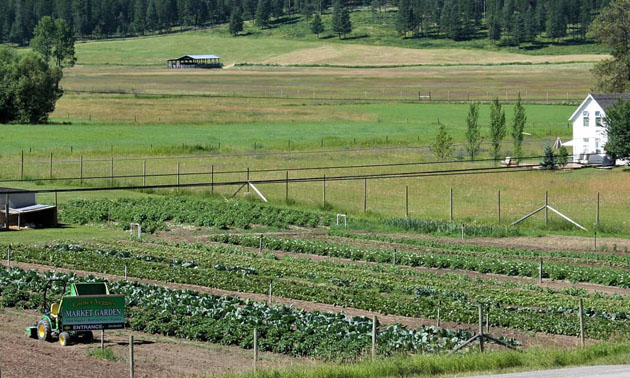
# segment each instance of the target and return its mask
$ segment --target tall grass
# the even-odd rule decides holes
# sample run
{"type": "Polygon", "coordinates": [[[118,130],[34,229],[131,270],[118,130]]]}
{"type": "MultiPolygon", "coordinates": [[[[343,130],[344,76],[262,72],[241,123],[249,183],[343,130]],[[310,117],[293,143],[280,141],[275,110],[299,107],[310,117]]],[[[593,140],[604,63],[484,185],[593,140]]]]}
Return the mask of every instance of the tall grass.
{"type": "Polygon", "coordinates": [[[627,364],[630,360],[630,343],[603,343],[580,349],[549,349],[539,348],[527,350],[523,352],[509,351],[490,352],[483,354],[475,353],[431,356],[425,355],[410,357],[403,357],[379,360],[374,362],[363,362],[354,364],[336,365],[329,364],[312,367],[300,367],[282,370],[271,370],[224,376],[236,378],[277,378],[292,377],[315,378],[365,378],[388,377],[431,377],[458,374],[473,374],[485,372],[509,372],[527,370],[554,369],[568,366],[606,364],[627,364]]]}

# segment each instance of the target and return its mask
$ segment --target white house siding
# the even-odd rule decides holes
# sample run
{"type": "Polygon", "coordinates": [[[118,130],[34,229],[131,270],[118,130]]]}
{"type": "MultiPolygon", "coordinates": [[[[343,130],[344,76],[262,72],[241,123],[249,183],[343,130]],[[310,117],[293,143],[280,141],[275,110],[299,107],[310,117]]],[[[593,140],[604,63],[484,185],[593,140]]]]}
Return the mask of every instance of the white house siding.
{"type": "Polygon", "coordinates": [[[602,107],[589,95],[589,96],[578,109],[571,120],[573,125],[573,157],[574,161],[580,160],[580,155],[585,154],[589,154],[589,163],[602,163],[606,155],[603,147],[607,141],[607,137],[603,123],[605,113],[602,107]],[[599,126],[597,124],[599,119],[599,126]]]}

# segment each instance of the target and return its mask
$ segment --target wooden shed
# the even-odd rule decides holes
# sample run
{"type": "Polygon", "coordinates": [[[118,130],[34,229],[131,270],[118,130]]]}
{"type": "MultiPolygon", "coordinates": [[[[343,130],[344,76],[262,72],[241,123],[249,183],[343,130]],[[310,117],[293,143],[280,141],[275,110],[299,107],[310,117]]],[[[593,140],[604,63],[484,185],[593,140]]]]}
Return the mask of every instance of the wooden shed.
{"type": "Polygon", "coordinates": [[[169,69],[200,69],[221,68],[222,64],[219,57],[215,55],[208,54],[206,55],[186,55],[179,58],[171,59],[167,59],[167,65],[169,69]]]}
{"type": "Polygon", "coordinates": [[[25,191],[21,189],[0,188],[0,223],[3,229],[29,227],[52,227],[57,226],[57,207],[55,206],[38,204],[36,200],[36,193],[25,191]]]}

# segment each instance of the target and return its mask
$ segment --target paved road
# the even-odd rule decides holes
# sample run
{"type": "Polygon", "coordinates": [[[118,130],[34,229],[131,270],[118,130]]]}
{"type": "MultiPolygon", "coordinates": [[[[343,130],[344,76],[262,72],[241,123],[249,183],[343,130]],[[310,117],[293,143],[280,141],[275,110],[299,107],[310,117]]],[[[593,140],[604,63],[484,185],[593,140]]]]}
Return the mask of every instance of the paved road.
{"type": "Polygon", "coordinates": [[[618,366],[597,366],[550,370],[518,373],[491,375],[477,376],[473,378],[630,378],[630,365],[620,365],[618,366]]]}

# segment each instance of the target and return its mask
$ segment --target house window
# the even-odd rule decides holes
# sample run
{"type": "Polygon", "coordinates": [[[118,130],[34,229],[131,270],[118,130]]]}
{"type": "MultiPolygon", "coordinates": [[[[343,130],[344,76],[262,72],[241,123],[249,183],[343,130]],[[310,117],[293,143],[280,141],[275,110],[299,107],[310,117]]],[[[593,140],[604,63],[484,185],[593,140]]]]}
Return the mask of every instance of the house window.
{"type": "Polygon", "coordinates": [[[602,117],[600,116],[595,118],[597,128],[598,127],[603,127],[602,117]]]}
{"type": "Polygon", "coordinates": [[[588,154],[590,153],[589,146],[589,138],[583,138],[583,154],[588,154]]]}
{"type": "Polygon", "coordinates": [[[600,148],[601,140],[598,138],[596,138],[595,141],[595,152],[598,154],[602,153],[601,152],[600,148]]]}
{"type": "Polygon", "coordinates": [[[583,119],[583,123],[584,127],[589,127],[590,119],[588,115],[585,115],[583,119]]]}

